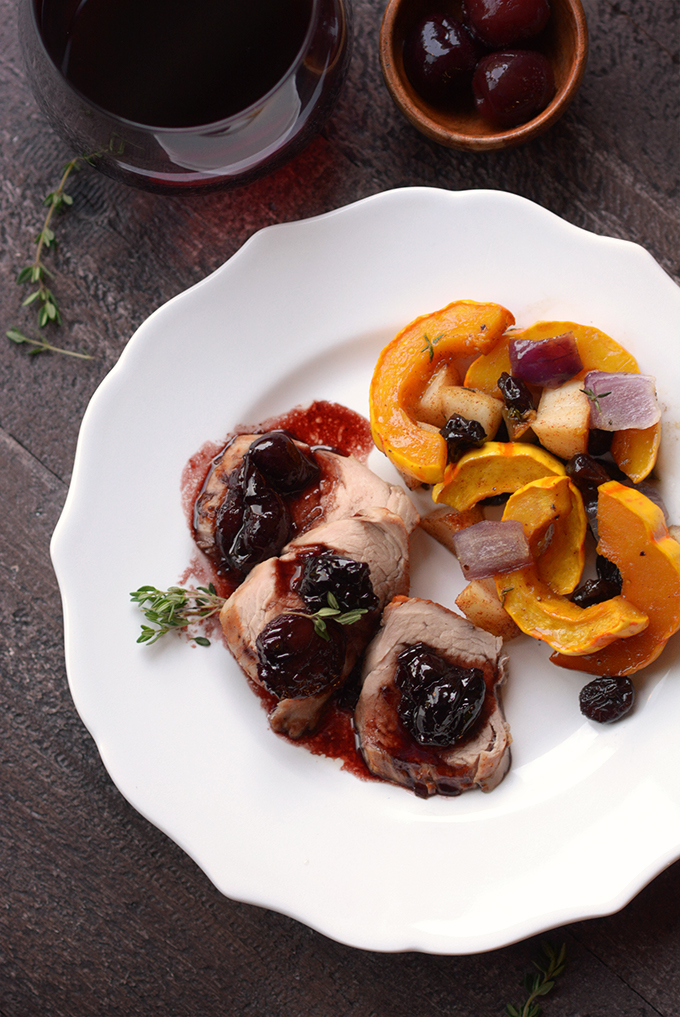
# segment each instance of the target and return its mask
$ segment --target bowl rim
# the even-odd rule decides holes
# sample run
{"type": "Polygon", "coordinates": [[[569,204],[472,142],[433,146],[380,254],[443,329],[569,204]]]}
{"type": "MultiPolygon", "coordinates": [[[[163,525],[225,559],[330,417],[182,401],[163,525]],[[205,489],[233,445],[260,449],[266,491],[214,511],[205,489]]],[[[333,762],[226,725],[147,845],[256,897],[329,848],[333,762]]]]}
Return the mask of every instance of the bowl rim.
{"type": "Polygon", "coordinates": [[[574,57],[566,79],[548,106],[538,115],[525,123],[513,128],[482,135],[448,129],[413,102],[405,86],[394,57],[393,44],[395,22],[401,7],[410,0],[388,0],[381,24],[379,44],[379,56],[384,79],[393,100],[400,111],[415,128],[432,140],[447,147],[470,151],[487,151],[511,147],[525,142],[543,133],[562,116],[573,99],[584,75],[588,52],[588,33],[586,16],[580,0],[564,0],[565,6],[572,18],[575,35],[574,57]]]}

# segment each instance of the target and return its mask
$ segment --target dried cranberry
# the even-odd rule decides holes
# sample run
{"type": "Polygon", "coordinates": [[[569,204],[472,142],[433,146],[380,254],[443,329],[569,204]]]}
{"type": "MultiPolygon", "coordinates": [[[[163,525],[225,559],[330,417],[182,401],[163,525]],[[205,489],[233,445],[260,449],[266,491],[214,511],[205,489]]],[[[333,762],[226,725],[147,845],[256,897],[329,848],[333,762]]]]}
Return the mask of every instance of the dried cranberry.
{"type": "Polygon", "coordinates": [[[283,431],[272,431],[263,435],[252,443],[247,453],[248,460],[265,476],[272,488],[280,493],[289,494],[300,492],[319,478],[320,470],[314,459],[307,455],[298,447],[290,436],[283,431]]]}
{"type": "Polygon", "coordinates": [[[442,747],[451,745],[469,732],[480,715],[486,694],[486,685],[482,670],[475,668],[466,668],[454,665],[425,643],[420,642],[399,653],[395,682],[401,693],[398,714],[405,727],[419,744],[442,747]]]}
{"type": "Polygon", "coordinates": [[[409,79],[416,90],[427,100],[436,104],[450,103],[458,98],[461,86],[469,86],[478,57],[477,48],[468,31],[460,22],[446,15],[433,14],[422,19],[406,36],[403,51],[404,68],[409,79]]]}
{"type": "Polygon", "coordinates": [[[610,723],[618,720],[629,712],[634,704],[635,692],[634,687],[630,679],[625,676],[606,676],[597,678],[587,684],[581,689],[579,700],[581,713],[592,720],[601,723],[610,723]]]}
{"type": "Polygon", "coordinates": [[[448,460],[453,463],[462,456],[469,448],[482,446],[486,439],[486,432],[482,424],[477,421],[468,419],[455,412],[448,420],[440,432],[446,441],[448,452],[448,460]]]}
{"type": "Polygon", "coordinates": [[[498,387],[502,394],[504,403],[511,417],[522,421],[534,409],[532,396],[526,384],[522,380],[513,378],[508,372],[502,372],[497,382],[498,387]]]}
{"type": "Polygon", "coordinates": [[[328,606],[328,593],[333,594],[341,610],[346,612],[357,609],[373,610],[378,607],[379,601],[373,590],[368,564],[326,551],[307,558],[297,591],[311,613],[328,606]]]}
{"type": "Polygon", "coordinates": [[[287,505],[278,493],[271,488],[261,473],[250,463],[246,461],[241,469],[242,510],[241,525],[229,547],[222,546],[223,557],[229,566],[245,574],[257,564],[271,557],[279,555],[291,536],[292,528],[290,513],[287,505]]]}
{"type": "Polygon", "coordinates": [[[265,688],[279,698],[304,698],[334,688],[340,681],[344,667],[346,640],[343,628],[330,621],[326,622],[327,640],[317,633],[312,619],[304,615],[284,613],[269,622],[258,636],[256,642],[258,657],[258,676],[265,688]]]}

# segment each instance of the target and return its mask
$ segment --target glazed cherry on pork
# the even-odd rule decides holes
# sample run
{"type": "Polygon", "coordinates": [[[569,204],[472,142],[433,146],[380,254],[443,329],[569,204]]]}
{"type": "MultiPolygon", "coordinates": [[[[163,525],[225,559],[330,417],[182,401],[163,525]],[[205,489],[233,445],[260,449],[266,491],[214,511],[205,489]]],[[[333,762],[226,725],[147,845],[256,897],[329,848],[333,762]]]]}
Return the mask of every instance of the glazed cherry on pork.
{"type": "Polygon", "coordinates": [[[280,554],[293,535],[292,520],[286,497],[300,492],[318,480],[320,471],[316,462],[299,449],[291,437],[282,431],[272,431],[255,440],[245,454],[242,465],[231,473],[227,482],[227,494],[217,514],[215,540],[222,562],[230,569],[246,575],[257,563],[280,554]]]}
{"type": "Polygon", "coordinates": [[[326,639],[318,633],[311,617],[296,613],[283,613],[269,622],[257,638],[258,676],[263,686],[280,699],[313,696],[332,689],[341,681],[345,660],[346,635],[343,629],[330,621],[326,623],[326,639]]]}

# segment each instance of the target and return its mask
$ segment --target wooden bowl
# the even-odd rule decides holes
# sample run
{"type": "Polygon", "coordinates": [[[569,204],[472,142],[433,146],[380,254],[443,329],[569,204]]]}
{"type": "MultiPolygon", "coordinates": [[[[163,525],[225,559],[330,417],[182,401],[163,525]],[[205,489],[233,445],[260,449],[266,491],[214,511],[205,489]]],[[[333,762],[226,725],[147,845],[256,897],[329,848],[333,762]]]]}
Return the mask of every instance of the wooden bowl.
{"type": "Polygon", "coordinates": [[[516,146],[533,138],[545,131],[561,117],[576,93],[585,69],[588,46],[586,19],[580,0],[551,0],[551,17],[544,31],[533,40],[527,40],[526,48],[538,49],[550,60],[555,75],[556,93],[548,107],[531,120],[511,129],[494,128],[476,112],[472,96],[455,109],[445,109],[433,106],[414,89],[405,73],[402,52],[405,37],[421,18],[433,13],[447,13],[460,18],[461,0],[389,0],[382,23],[380,38],[380,59],[385,82],[397,106],[410,123],[430,139],[448,147],[472,151],[485,151],[516,146]]]}

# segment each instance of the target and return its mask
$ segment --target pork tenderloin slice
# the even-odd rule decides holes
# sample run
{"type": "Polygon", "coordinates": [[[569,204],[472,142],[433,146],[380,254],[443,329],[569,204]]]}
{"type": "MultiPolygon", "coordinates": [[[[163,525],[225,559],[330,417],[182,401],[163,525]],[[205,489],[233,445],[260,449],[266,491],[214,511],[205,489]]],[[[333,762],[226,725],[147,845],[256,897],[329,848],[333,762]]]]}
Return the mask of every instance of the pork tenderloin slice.
{"type": "Polygon", "coordinates": [[[202,489],[197,498],[194,507],[194,538],[198,548],[211,557],[216,554],[215,537],[217,513],[226,495],[229,475],[242,464],[245,453],[258,435],[241,434],[235,436],[227,445],[219,456],[215,458],[202,489]]]}
{"type": "MultiPolygon", "coordinates": [[[[286,498],[291,514],[294,534],[298,535],[325,522],[362,513],[373,507],[385,507],[402,518],[410,533],[419,522],[418,513],[403,489],[382,480],[356,458],[343,456],[325,449],[312,450],[304,442],[296,441],[297,446],[316,461],[320,469],[319,481],[302,492],[286,498]]],[[[198,547],[212,559],[218,556],[215,540],[217,515],[226,496],[229,476],[234,470],[239,468],[249,447],[262,434],[241,434],[234,437],[214,462],[195,504],[194,519],[194,538],[198,547]]]]}
{"type": "Polygon", "coordinates": [[[270,720],[274,729],[296,739],[316,728],[321,720],[328,700],[349,675],[375,632],[382,609],[395,595],[407,593],[409,585],[409,555],[408,534],[402,519],[385,509],[374,509],[369,515],[336,520],[318,527],[291,542],[280,558],[272,558],[256,566],[241,585],[226,602],[220,614],[220,621],[227,646],[242,669],[252,682],[262,685],[258,672],[257,638],[267,624],[280,615],[292,611],[306,612],[305,604],[291,585],[305,558],[316,549],[348,557],[368,564],[372,585],[379,606],[345,629],[347,642],[344,665],[340,681],[326,692],[297,699],[281,699],[271,714],[270,720]]]}
{"type": "Polygon", "coordinates": [[[355,713],[355,725],[359,746],[367,766],[374,775],[413,790],[420,798],[436,794],[456,795],[476,787],[488,792],[498,785],[509,768],[511,738],[500,700],[500,687],[507,678],[507,657],[502,650],[502,640],[478,628],[443,606],[418,598],[396,597],[385,610],[381,627],[368,648],[364,659],[362,689],[355,713]],[[484,674],[486,693],[481,715],[469,733],[451,746],[443,747],[420,745],[399,720],[398,710],[401,694],[395,683],[399,654],[408,647],[420,642],[425,643],[452,663],[468,668],[480,668],[484,674]]]}

